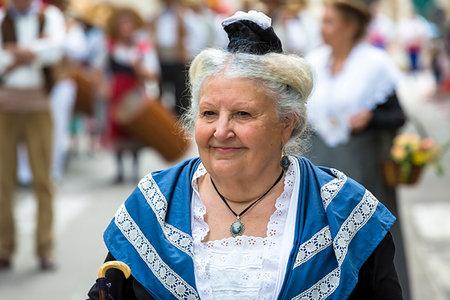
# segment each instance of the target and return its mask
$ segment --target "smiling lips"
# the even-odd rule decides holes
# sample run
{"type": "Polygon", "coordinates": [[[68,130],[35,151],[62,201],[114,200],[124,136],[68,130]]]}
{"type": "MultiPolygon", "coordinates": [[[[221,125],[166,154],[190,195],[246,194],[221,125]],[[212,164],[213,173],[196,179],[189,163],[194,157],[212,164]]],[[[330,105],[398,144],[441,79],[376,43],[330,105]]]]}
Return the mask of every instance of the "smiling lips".
{"type": "Polygon", "coordinates": [[[214,146],[212,147],[215,151],[219,152],[224,153],[230,153],[241,149],[241,147],[221,147],[214,146]]]}

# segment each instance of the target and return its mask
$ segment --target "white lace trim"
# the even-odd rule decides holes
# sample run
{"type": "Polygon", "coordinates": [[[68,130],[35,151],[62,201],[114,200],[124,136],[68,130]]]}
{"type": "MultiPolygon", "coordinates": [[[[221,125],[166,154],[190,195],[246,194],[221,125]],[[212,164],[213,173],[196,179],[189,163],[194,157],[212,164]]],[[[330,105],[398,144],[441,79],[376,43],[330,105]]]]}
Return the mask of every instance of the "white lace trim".
{"type": "Polygon", "coordinates": [[[199,299],[198,293],[163,261],[155,249],[147,239],[138,226],[130,216],[124,204],[121,205],[115,216],[115,223],[122,233],[133,246],[158,280],[178,299],[187,299],[191,300],[195,299],[199,299]]]}
{"type": "Polygon", "coordinates": [[[164,196],[160,191],[158,186],[150,174],[148,174],[139,182],[138,186],[141,192],[144,196],[155,214],[156,218],[161,226],[161,229],[168,241],[177,248],[192,257],[193,255],[193,244],[192,237],[186,233],[165,222],[165,218],[167,210],[167,201],[164,196]]]}
{"type": "Polygon", "coordinates": [[[341,227],[333,242],[333,246],[337,260],[338,264],[341,265],[347,253],[349,244],[358,231],[363,227],[372,216],[376,209],[378,204],[378,200],[374,197],[370,191],[366,190],[362,200],[358,204],[353,210],[350,215],[345,221],[341,227]]]}
{"type": "MultiPolygon", "coordinates": [[[[299,248],[293,268],[295,268],[299,266],[307,261],[312,257],[332,244],[331,232],[328,225],[322,229],[318,232],[310,239],[302,244],[299,248]]],[[[330,171],[337,177],[321,187],[321,195],[323,206],[326,212],[328,206],[338,193],[347,181],[347,176],[343,173],[335,169],[330,169],[330,171]]]]}
{"type": "MultiPolygon", "coordinates": [[[[347,253],[349,245],[355,235],[368,221],[376,210],[378,203],[378,201],[367,189],[362,199],[344,222],[333,241],[333,246],[337,261],[338,267],[316,283],[309,289],[293,298],[294,299],[303,299],[301,300],[312,299],[316,300],[325,299],[332,294],[339,284],[341,266],[347,253]]],[[[313,236],[313,237],[308,243],[312,240],[317,234],[313,236]]]]}
{"type": "Polygon", "coordinates": [[[332,245],[332,239],[330,229],[328,225],[322,229],[318,232],[310,239],[302,244],[299,248],[294,265],[293,269],[294,269],[307,261],[312,257],[323,250],[332,245]]]}
{"type": "Polygon", "coordinates": [[[309,300],[313,299],[314,300],[325,299],[333,293],[339,285],[341,268],[338,267],[324,277],[313,286],[307,290],[291,299],[296,300],[309,300]]]}
{"type": "Polygon", "coordinates": [[[344,185],[347,180],[347,176],[343,173],[335,169],[330,169],[330,171],[338,178],[336,178],[332,180],[328,183],[321,187],[321,195],[323,206],[326,212],[328,206],[338,193],[340,190],[344,185]]]}

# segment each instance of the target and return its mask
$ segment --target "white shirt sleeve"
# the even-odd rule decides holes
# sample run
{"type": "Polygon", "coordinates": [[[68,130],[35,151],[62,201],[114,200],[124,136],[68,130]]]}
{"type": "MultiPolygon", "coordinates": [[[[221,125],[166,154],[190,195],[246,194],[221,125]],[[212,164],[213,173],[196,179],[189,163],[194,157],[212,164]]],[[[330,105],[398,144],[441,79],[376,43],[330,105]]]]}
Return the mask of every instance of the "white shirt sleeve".
{"type": "Polygon", "coordinates": [[[88,55],[88,46],[86,36],[83,29],[80,25],[75,23],[70,26],[67,32],[66,36],[64,40],[64,47],[63,45],[65,55],[70,59],[76,61],[83,61],[88,55]]]}
{"type": "Polygon", "coordinates": [[[154,47],[150,46],[143,54],[142,59],[142,63],[145,69],[149,72],[158,74],[159,72],[160,74],[160,66],[158,56],[156,51],[154,47]]]}

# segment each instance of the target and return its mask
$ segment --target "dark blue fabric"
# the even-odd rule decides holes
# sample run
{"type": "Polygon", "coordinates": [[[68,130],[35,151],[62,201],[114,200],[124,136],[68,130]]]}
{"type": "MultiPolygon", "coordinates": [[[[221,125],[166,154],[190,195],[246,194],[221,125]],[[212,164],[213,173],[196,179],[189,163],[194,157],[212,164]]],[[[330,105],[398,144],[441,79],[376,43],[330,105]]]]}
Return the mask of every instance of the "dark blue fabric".
{"type": "MultiPolygon", "coordinates": [[[[156,250],[163,261],[176,273],[195,289],[195,283],[192,259],[172,245],[165,236],[153,211],[149,206],[146,199],[138,187],[124,203],[127,210],[156,250]]],[[[190,200],[192,193],[190,181],[199,163],[199,160],[189,160],[181,163],[167,170],[153,173],[152,175],[169,204],[167,209],[166,222],[183,230],[190,235],[190,200]],[[179,195],[178,199],[174,200],[175,195],[179,195]]],[[[118,260],[127,263],[130,267],[133,275],[149,292],[155,299],[176,299],[152,272],[133,246],[117,227],[113,219],[104,234],[104,239],[109,251],[118,260]]]]}

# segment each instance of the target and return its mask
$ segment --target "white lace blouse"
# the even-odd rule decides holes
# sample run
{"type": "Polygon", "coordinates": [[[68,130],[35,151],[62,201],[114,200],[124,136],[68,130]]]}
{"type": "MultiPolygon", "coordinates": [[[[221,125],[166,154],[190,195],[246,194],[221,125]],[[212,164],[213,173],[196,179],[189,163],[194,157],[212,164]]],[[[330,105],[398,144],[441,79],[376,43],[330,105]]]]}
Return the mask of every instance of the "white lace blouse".
{"type": "Polygon", "coordinates": [[[300,174],[297,158],[289,157],[291,163],[284,180],[284,191],[276,201],[276,210],[267,224],[267,236],[263,238],[245,235],[206,242],[202,242],[209,230],[209,226],[204,220],[206,208],[199,195],[197,180],[208,172],[201,163],[192,178],[193,194],[191,204],[191,223],[193,239],[195,279],[198,292],[201,299],[274,299],[278,296],[284,279],[286,266],[293,244],[300,174]]]}

